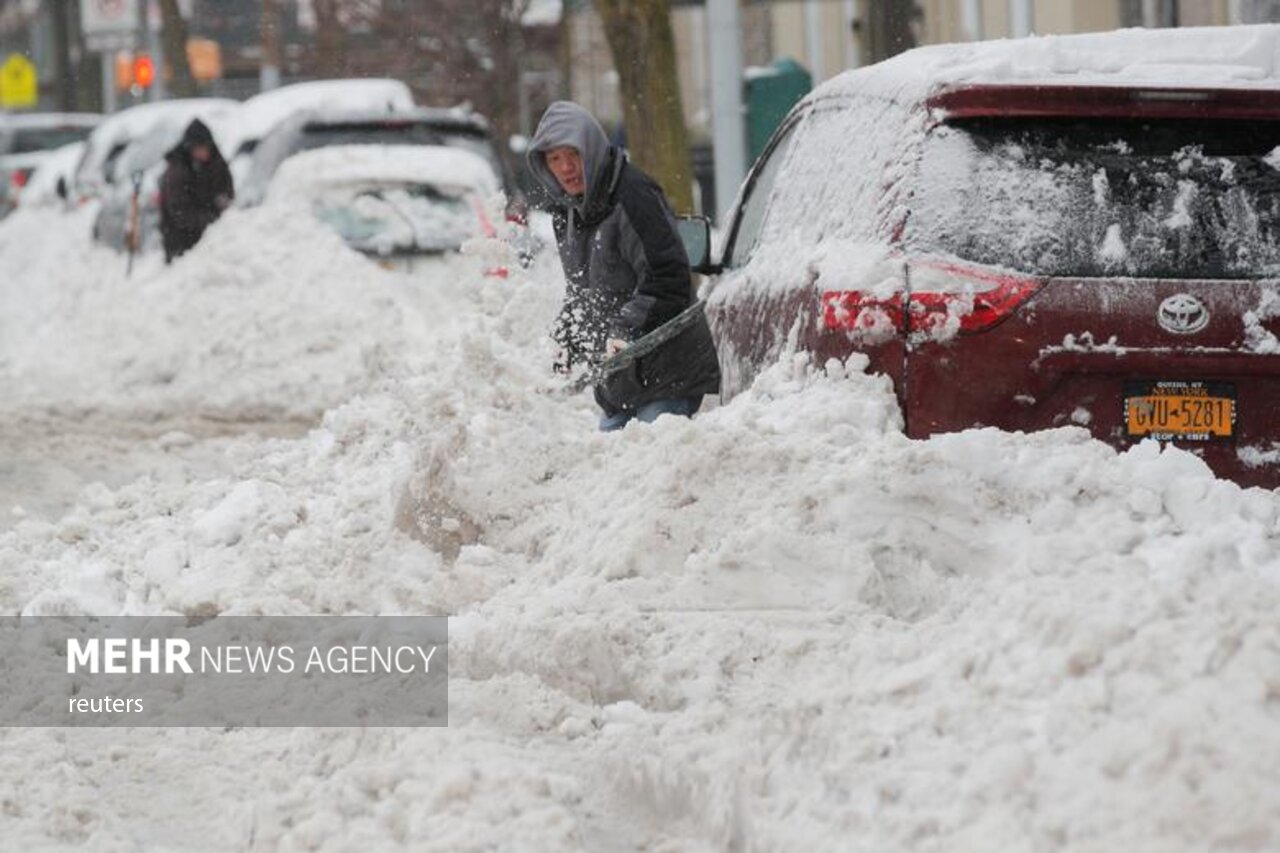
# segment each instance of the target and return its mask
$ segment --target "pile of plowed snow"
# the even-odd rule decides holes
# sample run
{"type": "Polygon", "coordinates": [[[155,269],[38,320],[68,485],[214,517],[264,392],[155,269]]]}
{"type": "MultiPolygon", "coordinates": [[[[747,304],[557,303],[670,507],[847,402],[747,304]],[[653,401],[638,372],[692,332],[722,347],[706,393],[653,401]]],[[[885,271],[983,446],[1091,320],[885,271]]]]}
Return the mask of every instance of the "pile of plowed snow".
{"type": "MultiPolygon", "coordinates": [[[[130,275],[124,254],[87,244],[95,209],[92,204],[69,216],[49,209],[22,210],[5,221],[0,233],[0,373],[6,382],[6,408],[52,406],[82,410],[109,409],[155,415],[176,412],[222,419],[313,417],[354,395],[413,351],[424,328],[407,324],[403,303],[410,289],[402,278],[366,261],[299,207],[275,206],[233,211],[214,225],[196,248],[167,268],[155,254],[141,257],[130,275]]],[[[458,259],[450,266],[456,273],[415,292],[430,301],[474,278],[476,259],[458,259]]]]}
{"type": "MultiPolygon", "coordinates": [[[[227,476],[87,489],[64,519],[25,522],[0,537],[0,604],[6,613],[442,613],[451,615],[449,729],[0,731],[7,840],[15,846],[353,848],[589,850],[1268,849],[1280,844],[1275,797],[1280,772],[1280,499],[1215,480],[1195,456],[1144,444],[1121,456],[1074,428],[1025,436],[982,431],[909,442],[888,385],[856,362],[813,366],[798,358],[768,371],[751,391],[690,421],[668,418],[601,436],[589,401],[554,395],[544,334],[560,290],[554,273],[408,287],[381,327],[368,305],[383,285],[362,260],[306,236],[334,256],[323,289],[282,282],[278,263],[246,268],[254,254],[230,221],[183,267],[142,273],[152,299],[183,288],[208,316],[274,316],[282,296],[321,312],[260,335],[261,357],[341,365],[341,377],[307,389],[301,369],[264,370],[262,385],[239,385],[237,406],[270,389],[302,408],[356,392],[303,438],[233,442],[227,476]],[[414,346],[395,370],[363,374],[357,347],[397,346],[412,327],[414,346]],[[344,316],[369,337],[313,353],[344,316]],[[359,287],[338,285],[345,264],[363,270],[359,287]]],[[[200,338],[163,393],[206,394],[234,369],[211,338],[200,338]]],[[[70,322],[88,287],[65,280],[48,295],[51,325],[70,322]]],[[[178,351],[169,330],[154,334],[159,352],[178,351]]],[[[78,351],[50,351],[73,374],[78,351]]],[[[121,344],[146,362],[146,339],[121,344]]],[[[64,263],[88,269],[95,252],[64,263]]]]}

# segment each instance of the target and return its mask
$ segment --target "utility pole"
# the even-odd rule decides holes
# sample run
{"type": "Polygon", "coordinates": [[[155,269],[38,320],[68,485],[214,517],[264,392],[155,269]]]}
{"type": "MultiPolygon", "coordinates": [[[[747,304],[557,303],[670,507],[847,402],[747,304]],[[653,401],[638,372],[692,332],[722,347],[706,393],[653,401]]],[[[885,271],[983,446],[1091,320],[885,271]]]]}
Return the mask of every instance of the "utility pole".
{"type": "MultiPolygon", "coordinates": [[[[163,38],[163,53],[172,74],[172,89],[175,96],[183,98],[195,97],[198,93],[196,84],[187,53],[188,30],[176,0],[158,0],[161,14],[161,30],[163,38]]],[[[157,75],[160,80],[164,75],[157,75]]]]}
{"type": "Polygon", "coordinates": [[[807,56],[812,82],[816,85],[827,78],[825,62],[823,39],[824,38],[822,17],[825,4],[822,0],[804,0],[804,8],[806,28],[806,38],[807,56]]]}
{"type": "Polygon", "coordinates": [[[984,37],[982,0],[963,0],[962,13],[963,28],[967,39],[973,41],[981,41],[984,37]]]}
{"type": "Polygon", "coordinates": [[[103,111],[106,114],[114,113],[117,108],[115,63],[115,51],[104,49],[100,53],[102,72],[102,89],[103,111]]]}
{"type": "Polygon", "coordinates": [[[712,114],[716,203],[716,221],[723,224],[747,171],[746,156],[746,134],[743,95],[742,28],[739,0],[707,0],[712,101],[712,114]]]}
{"type": "Polygon", "coordinates": [[[858,34],[858,5],[857,0],[842,0],[842,10],[844,37],[844,61],[846,70],[862,66],[862,57],[861,40],[858,34]]]}
{"type": "Polygon", "coordinates": [[[281,80],[281,53],[279,37],[279,11],[275,0],[262,0],[260,28],[262,55],[262,62],[260,70],[260,91],[268,91],[279,87],[281,80]]]}
{"type": "Polygon", "coordinates": [[[1030,36],[1034,28],[1034,17],[1033,0],[1010,0],[1011,36],[1017,38],[1030,36]]]}
{"type": "Polygon", "coordinates": [[[914,0],[878,0],[866,3],[860,33],[865,43],[865,53],[868,64],[879,62],[915,47],[915,38],[910,25],[917,9],[914,0]]]}
{"type": "Polygon", "coordinates": [[[73,62],[71,37],[70,6],[65,3],[54,3],[51,10],[54,31],[56,72],[59,109],[63,111],[74,111],[76,107],[76,92],[72,71],[73,62]]]}
{"type": "Polygon", "coordinates": [[[152,102],[165,100],[167,96],[165,76],[166,58],[165,46],[160,37],[154,24],[150,0],[142,0],[145,41],[144,41],[146,52],[151,56],[155,70],[155,78],[150,88],[149,98],[152,102]]]}

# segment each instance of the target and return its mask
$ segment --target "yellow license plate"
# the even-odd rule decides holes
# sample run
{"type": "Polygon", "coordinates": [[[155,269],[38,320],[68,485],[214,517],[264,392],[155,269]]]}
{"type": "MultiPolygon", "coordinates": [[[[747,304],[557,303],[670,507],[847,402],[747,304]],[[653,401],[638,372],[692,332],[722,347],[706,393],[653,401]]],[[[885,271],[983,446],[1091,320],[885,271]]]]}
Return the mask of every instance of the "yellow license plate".
{"type": "Polygon", "coordinates": [[[1125,416],[1128,435],[1133,438],[1151,437],[1161,440],[1209,441],[1233,438],[1237,412],[1235,387],[1227,383],[1192,381],[1153,381],[1149,382],[1126,382],[1125,387],[1125,416]]]}

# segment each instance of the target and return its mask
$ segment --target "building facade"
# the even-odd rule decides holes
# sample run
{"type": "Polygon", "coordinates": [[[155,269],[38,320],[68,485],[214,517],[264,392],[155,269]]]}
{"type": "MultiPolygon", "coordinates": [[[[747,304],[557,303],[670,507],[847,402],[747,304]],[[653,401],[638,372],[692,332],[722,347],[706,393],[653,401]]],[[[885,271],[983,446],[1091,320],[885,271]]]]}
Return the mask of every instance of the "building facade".
{"type": "MultiPolygon", "coordinates": [[[[1123,27],[1204,26],[1280,22],[1280,0],[916,0],[912,28],[917,44],[926,44],[1003,38],[1034,34],[1065,34],[1105,31],[1123,27]]],[[[863,63],[867,52],[862,23],[868,5],[882,0],[750,0],[743,5],[743,56],[746,67],[764,66],[780,58],[791,58],[809,70],[815,84],[863,63]]],[[[622,120],[616,78],[601,24],[588,2],[567,6],[566,34],[570,73],[567,93],[610,125],[622,120]]],[[[695,144],[710,139],[710,97],[706,5],[676,1],[672,10],[685,117],[695,144]]]]}

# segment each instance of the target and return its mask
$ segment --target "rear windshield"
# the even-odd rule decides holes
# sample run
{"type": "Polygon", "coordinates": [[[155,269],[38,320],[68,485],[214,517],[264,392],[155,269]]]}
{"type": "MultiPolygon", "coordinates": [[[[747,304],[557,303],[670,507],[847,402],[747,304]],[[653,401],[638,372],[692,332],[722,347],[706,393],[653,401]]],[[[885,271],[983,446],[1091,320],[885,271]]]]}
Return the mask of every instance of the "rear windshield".
{"type": "Polygon", "coordinates": [[[907,239],[912,248],[1043,275],[1191,278],[1254,278],[1280,275],[1280,122],[1180,120],[981,119],[940,126],[931,132],[923,154],[919,187],[912,204],[907,239]]]}
{"type": "Polygon", "coordinates": [[[297,150],[308,150],[335,145],[356,145],[375,144],[398,145],[443,145],[465,149],[481,156],[496,166],[496,153],[487,135],[483,132],[459,127],[435,126],[419,123],[355,123],[306,126],[297,150]]]}
{"type": "Polygon", "coordinates": [[[351,124],[307,125],[299,143],[299,150],[307,150],[335,145],[389,144],[398,145],[441,144],[440,134],[433,128],[420,124],[382,124],[349,123],[351,124]]]}
{"type": "Polygon", "coordinates": [[[93,129],[92,127],[64,126],[66,127],[35,128],[21,129],[14,132],[11,153],[28,153],[55,149],[65,145],[86,139],[93,129]]]}

